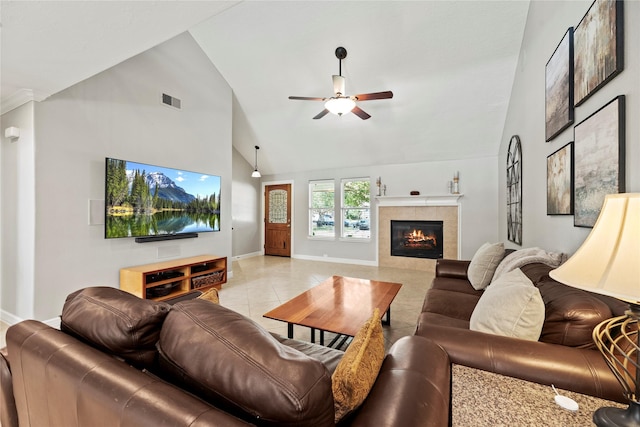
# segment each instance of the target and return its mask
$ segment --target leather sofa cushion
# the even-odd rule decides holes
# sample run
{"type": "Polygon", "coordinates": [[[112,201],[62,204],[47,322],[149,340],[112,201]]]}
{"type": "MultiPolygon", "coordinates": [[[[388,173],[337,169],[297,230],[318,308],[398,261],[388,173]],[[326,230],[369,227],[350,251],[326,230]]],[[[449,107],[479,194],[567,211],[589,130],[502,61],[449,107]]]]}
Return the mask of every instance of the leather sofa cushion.
{"type": "MultiPolygon", "coordinates": [[[[476,295],[459,292],[453,292],[441,289],[430,289],[428,292],[423,304],[422,312],[428,312],[446,316],[450,318],[464,320],[468,322],[480,297],[476,295]]],[[[467,281],[467,286],[469,286],[467,281]]]]}
{"type": "Polygon", "coordinates": [[[608,305],[591,293],[559,283],[549,277],[548,273],[552,268],[543,264],[536,263],[521,267],[522,271],[533,280],[539,290],[545,305],[545,320],[539,341],[573,347],[595,349],[595,345],[592,338],[592,332],[595,326],[607,319],[613,317],[613,313],[608,305]]]}
{"type": "Polygon", "coordinates": [[[283,345],[268,332],[250,319],[225,307],[196,299],[175,304],[164,322],[158,344],[162,372],[190,391],[213,404],[250,422],[267,426],[285,425],[308,426],[334,426],[334,412],[331,388],[331,377],[322,363],[290,347],[283,345]]]}
{"type": "Polygon", "coordinates": [[[168,304],[139,298],[122,290],[110,287],[88,287],[72,293],[66,298],[61,317],[61,330],[74,336],[97,348],[122,358],[137,367],[152,367],[157,357],[156,343],[159,338],[161,326],[170,308],[168,304]]]}

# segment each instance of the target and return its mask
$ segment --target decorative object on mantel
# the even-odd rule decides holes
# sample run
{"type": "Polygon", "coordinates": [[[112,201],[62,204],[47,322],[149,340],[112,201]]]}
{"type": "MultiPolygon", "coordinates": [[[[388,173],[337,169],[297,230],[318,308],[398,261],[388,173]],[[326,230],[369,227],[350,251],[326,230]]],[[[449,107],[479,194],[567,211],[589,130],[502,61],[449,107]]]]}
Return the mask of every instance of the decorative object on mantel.
{"type": "Polygon", "coordinates": [[[508,240],[522,246],[522,158],[521,143],[520,139],[517,135],[513,135],[510,140],[508,148],[507,159],[507,214],[508,240]]]}
{"type": "Polygon", "coordinates": [[[640,193],[607,194],[594,228],[582,245],[569,260],[548,274],[556,281],[584,290],[617,298],[630,303],[625,315],[605,320],[593,329],[593,340],[620,384],[630,405],[626,409],[602,407],[593,413],[593,422],[599,426],[640,426],[640,336],[638,328],[640,313],[640,193]]]}
{"type": "Polygon", "coordinates": [[[379,197],[382,195],[381,192],[381,188],[382,184],[381,177],[378,177],[376,180],[376,185],[378,189],[377,194],[378,198],[379,197]]]}
{"type": "Polygon", "coordinates": [[[386,196],[386,193],[387,187],[385,183],[383,186],[383,196],[386,196]]]}
{"type": "Polygon", "coordinates": [[[459,194],[459,172],[457,171],[455,171],[453,179],[452,194],[459,194]]]}
{"type": "Polygon", "coordinates": [[[574,227],[593,227],[600,212],[606,194],[625,192],[625,95],[620,95],[574,127],[575,172],[574,201],[574,227]]]}
{"type": "Polygon", "coordinates": [[[624,37],[623,24],[623,0],[595,0],[574,31],[574,89],[575,93],[574,100],[576,106],[580,105],[589,97],[621,72],[624,67],[624,50],[623,41],[624,37]]]}
{"type": "Polygon", "coordinates": [[[420,194],[420,192],[418,191],[412,191],[411,190],[410,195],[415,196],[421,195],[420,194]]]}

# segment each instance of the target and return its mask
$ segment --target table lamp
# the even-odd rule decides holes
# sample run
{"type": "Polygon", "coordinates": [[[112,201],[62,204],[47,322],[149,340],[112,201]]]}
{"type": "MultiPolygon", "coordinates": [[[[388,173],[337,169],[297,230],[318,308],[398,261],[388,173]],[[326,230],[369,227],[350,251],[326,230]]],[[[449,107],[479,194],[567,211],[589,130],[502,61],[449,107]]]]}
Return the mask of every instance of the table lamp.
{"type": "Polygon", "coordinates": [[[622,316],[606,320],[594,328],[593,335],[594,342],[603,355],[608,365],[622,386],[625,396],[630,403],[627,409],[603,407],[595,411],[592,419],[597,426],[640,426],[640,344],[638,330],[638,320],[640,316],[640,193],[607,194],[600,214],[593,229],[582,245],[570,259],[558,268],[549,273],[550,277],[559,282],[588,291],[618,298],[629,303],[629,310],[622,316]]]}

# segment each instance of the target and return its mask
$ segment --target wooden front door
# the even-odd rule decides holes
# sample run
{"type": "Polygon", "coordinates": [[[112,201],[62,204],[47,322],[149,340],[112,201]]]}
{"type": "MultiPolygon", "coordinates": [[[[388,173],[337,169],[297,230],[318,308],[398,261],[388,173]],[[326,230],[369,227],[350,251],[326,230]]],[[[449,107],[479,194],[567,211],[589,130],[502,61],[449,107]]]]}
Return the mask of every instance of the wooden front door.
{"type": "Polygon", "coordinates": [[[265,187],[265,255],[273,255],[291,257],[291,184],[281,184],[279,185],[269,185],[265,187]]]}

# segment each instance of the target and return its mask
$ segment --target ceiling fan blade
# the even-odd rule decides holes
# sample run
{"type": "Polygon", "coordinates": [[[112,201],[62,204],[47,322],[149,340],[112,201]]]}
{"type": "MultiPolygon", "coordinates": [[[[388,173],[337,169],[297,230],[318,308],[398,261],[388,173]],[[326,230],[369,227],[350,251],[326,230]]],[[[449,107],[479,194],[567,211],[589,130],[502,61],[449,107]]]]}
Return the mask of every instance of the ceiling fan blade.
{"type": "Polygon", "coordinates": [[[314,117],[312,118],[315,119],[319,119],[323,117],[330,112],[328,111],[330,110],[325,109],[322,111],[314,117]]]}
{"type": "Polygon", "coordinates": [[[383,92],[369,93],[365,94],[361,94],[353,96],[355,98],[359,101],[385,99],[393,98],[393,92],[391,91],[385,91],[383,92]]]}
{"type": "Polygon", "coordinates": [[[371,116],[367,113],[361,109],[357,106],[355,106],[351,111],[351,112],[359,117],[363,120],[366,120],[370,118],[371,116]]]}
{"type": "Polygon", "coordinates": [[[342,95],[345,95],[345,79],[343,76],[339,75],[333,75],[332,77],[333,81],[334,93],[342,95]]]}
{"type": "Polygon", "coordinates": [[[292,96],[287,97],[292,100],[301,100],[320,101],[324,101],[328,98],[310,97],[306,97],[292,96]]]}

